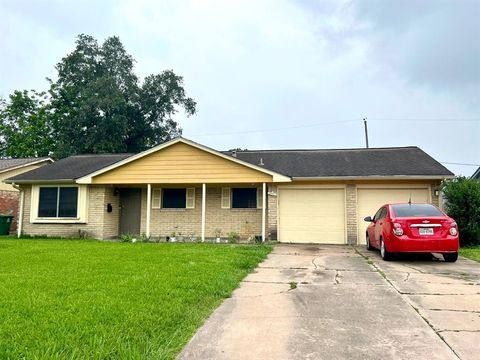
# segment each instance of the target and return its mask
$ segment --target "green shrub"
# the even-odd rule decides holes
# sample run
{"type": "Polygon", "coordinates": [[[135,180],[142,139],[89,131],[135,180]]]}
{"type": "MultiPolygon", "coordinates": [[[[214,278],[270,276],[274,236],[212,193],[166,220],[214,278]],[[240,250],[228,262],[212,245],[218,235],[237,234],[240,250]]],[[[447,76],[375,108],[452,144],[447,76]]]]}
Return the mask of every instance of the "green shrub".
{"type": "Polygon", "coordinates": [[[240,238],[240,235],[239,237],[238,233],[232,231],[227,234],[228,235],[228,239],[229,243],[233,244],[237,243],[240,238]]]}
{"type": "Polygon", "coordinates": [[[449,180],[445,180],[442,184],[442,188],[445,198],[445,209],[448,215],[455,219],[459,228],[460,242],[461,246],[470,245],[480,245],[480,181],[463,177],[456,177],[455,179],[449,180]]]}
{"type": "Polygon", "coordinates": [[[133,235],[131,234],[122,234],[121,237],[121,242],[132,242],[133,239],[133,235]]]}
{"type": "Polygon", "coordinates": [[[146,243],[148,243],[150,241],[150,237],[147,236],[146,233],[142,233],[140,237],[140,241],[146,243]]]}

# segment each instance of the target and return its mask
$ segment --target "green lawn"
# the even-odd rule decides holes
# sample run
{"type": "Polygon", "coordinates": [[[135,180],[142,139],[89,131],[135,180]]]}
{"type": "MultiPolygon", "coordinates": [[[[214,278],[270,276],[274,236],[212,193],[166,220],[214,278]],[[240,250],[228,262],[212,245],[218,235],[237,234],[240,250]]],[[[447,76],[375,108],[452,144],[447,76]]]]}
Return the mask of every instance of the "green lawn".
{"type": "Polygon", "coordinates": [[[480,262],[480,246],[475,246],[477,247],[465,247],[460,249],[460,255],[476,261],[480,262]]]}
{"type": "Polygon", "coordinates": [[[241,245],[110,243],[86,240],[19,240],[3,237],[0,241],[0,359],[7,359],[141,359],[172,359],[210,314],[238,285],[242,278],[267,256],[271,249],[267,246],[241,245]]]}

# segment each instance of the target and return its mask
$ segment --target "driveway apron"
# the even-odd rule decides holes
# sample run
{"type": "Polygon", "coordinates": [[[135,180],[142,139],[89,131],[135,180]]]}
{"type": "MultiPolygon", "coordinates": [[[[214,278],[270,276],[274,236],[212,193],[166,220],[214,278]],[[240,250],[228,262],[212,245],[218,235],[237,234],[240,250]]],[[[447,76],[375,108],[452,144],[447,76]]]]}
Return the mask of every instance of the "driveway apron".
{"type": "MultiPolygon", "coordinates": [[[[377,254],[346,246],[308,245],[277,245],[267,259],[252,274],[248,275],[231,297],[225,300],[194,336],[179,355],[178,359],[400,359],[448,359],[469,358],[469,354],[480,342],[468,345],[463,344],[480,333],[478,327],[479,303],[474,283],[478,280],[477,275],[451,275],[453,267],[449,267],[448,274],[443,274],[441,265],[456,265],[439,262],[425,262],[432,268],[438,266],[440,270],[432,274],[402,267],[398,270],[395,263],[381,264],[377,254]],[[437,295],[437,291],[452,292],[448,281],[455,285],[458,303],[455,310],[449,309],[447,303],[431,303],[427,294],[428,290],[437,295]],[[426,274],[437,278],[440,288],[436,287],[421,277],[426,274]],[[462,335],[460,325],[468,323],[467,341],[462,335]],[[456,319],[451,313],[464,314],[466,322],[456,319]],[[460,294],[466,294],[473,297],[463,301],[460,294]]],[[[475,268],[474,264],[460,260],[458,273],[470,274],[470,267],[475,268]]],[[[424,263],[416,263],[413,267],[423,268],[424,263]]]]}

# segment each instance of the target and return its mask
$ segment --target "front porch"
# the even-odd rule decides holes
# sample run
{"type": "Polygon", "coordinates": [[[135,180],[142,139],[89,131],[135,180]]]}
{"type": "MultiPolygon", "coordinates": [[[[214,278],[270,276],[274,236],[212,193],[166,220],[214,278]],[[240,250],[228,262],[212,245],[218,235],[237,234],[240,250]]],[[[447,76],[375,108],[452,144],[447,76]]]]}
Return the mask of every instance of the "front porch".
{"type": "Polygon", "coordinates": [[[205,241],[206,239],[220,237],[225,240],[231,232],[237,235],[243,240],[252,240],[258,237],[265,241],[267,234],[267,182],[246,184],[242,183],[216,184],[165,184],[115,185],[113,192],[118,198],[119,217],[118,226],[118,236],[125,234],[144,234],[147,238],[158,239],[174,236],[205,241]]]}

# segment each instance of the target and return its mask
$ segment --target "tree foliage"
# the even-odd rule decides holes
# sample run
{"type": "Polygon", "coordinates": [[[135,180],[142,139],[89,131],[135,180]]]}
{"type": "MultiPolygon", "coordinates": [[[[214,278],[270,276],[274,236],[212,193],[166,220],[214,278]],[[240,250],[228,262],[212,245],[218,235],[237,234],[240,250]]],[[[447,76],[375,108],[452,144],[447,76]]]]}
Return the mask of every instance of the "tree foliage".
{"type": "Polygon", "coordinates": [[[467,245],[480,244],[480,181],[463,177],[458,177],[452,180],[443,181],[442,188],[445,198],[445,208],[448,215],[455,219],[459,227],[460,233],[460,241],[462,246],[467,245]]]}
{"type": "Polygon", "coordinates": [[[40,94],[34,93],[32,97],[25,92],[16,92],[10,96],[10,102],[3,101],[0,117],[0,129],[19,129],[24,136],[19,144],[14,137],[3,135],[0,151],[0,155],[9,156],[25,156],[29,154],[45,154],[45,145],[53,156],[59,158],[81,153],[102,153],[137,152],[180,135],[181,129],[172,117],[182,108],[188,116],[196,112],[196,102],[191,98],[187,97],[183,85],[183,78],[168,70],[147,76],[142,83],[135,74],[134,69],[135,60],[127,53],[118,37],[107,38],[102,45],[94,38],[87,35],[79,35],[76,41],[76,47],[56,65],[57,75],[55,80],[49,79],[50,87],[47,98],[39,102],[40,94]],[[26,131],[24,118],[37,122],[38,126],[30,131],[26,131]],[[36,141],[39,137],[43,139],[41,146],[36,141]],[[20,93],[23,98],[17,99],[20,93]]]}
{"type": "Polygon", "coordinates": [[[46,93],[31,92],[26,91],[16,91],[9,96],[9,102],[0,99],[0,155],[11,157],[31,157],[46,156],[50,153],[52,146],[52,130],[48,121],[49,114],[45,104],[46,93]]]}

